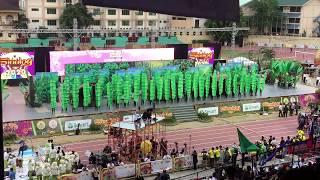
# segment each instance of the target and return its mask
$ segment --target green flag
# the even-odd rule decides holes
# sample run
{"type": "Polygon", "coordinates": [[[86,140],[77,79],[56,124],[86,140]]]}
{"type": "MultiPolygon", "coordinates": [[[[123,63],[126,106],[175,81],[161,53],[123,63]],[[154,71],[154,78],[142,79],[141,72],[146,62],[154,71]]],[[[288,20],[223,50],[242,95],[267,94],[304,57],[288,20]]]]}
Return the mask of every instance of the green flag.
{"type": "Polygon", "coordinates": [[[246,136],[244,136],[242,132],[237,128],[238,135],[240,146],[240,148],[241,152],[245,153],[250,152],[256,152],[258,149],[258,147],[254,144],[249,141],[246,136]]]}

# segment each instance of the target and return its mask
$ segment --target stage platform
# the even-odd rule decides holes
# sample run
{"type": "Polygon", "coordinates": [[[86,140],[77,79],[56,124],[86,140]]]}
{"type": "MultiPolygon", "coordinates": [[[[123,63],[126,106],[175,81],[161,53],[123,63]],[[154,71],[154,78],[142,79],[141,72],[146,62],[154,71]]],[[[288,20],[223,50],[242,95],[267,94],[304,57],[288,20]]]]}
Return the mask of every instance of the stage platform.
{"type": "MultiPolygon", "coordinates": [[[[122,111],[127,111],[132,110],[137,108],[132,105],[131,107],[112,109],[107,108],[106,103],[106,99],[103,103],[103,106],[98,111],[94,108],[89,108],[84,112],[81,107],[77,112],[73,112],[61,113],[60,105],[58,102],[58,107],[54,115],[51,114],[50,104],[43,104],[41,108],[36,108],[26,107],[23,95],[19,90],[19,87],[8,87],[7,91],[9,95],[7,99],[3,103],[3,118],[4,122],[21,121],[26,120],[30,120],[52,118],[68,117],[73,116],[94,114],[107,112],[122,111]]],[[[226,98],[227,97],[216,98],[212,100],[203,101],[199,101],[179,102],[178,105],[189,104],[197,104],[213,102],[221,102],[243,100],[265,98],[271,97],[292,96],[298,95],[315,93],[317,88],[301,84],[297,84],[297,87],[294,89],[285,89],[279,88],[275,85],[266,85],[264,92],[260,95],[254,96],[234,97],[226,98]]],[[[157,103],[155,108],[161,108],[168,107],[177,106],[177,104],[165,103],[157,103]]],[[[147,105],[140,107],[143,109],[152,107],[151,103],[146,103],[147,105]]]]}

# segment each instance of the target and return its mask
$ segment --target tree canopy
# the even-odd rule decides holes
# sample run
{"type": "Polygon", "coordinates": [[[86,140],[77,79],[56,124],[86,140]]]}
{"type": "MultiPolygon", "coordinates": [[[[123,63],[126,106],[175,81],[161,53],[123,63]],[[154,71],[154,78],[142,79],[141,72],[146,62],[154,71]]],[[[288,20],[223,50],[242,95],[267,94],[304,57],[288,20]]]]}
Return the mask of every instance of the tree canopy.
{"type": "Polygon", "coordinates": [[[18,20],[14,21],[13,22],[14,27],[17,29],[27,29],[28,27],[29,19],[24,15],[26,14],[20,14],[19,12],[18,16],[18,20]]]}
{"type": "Polygon", "coordinates": [[[89,13],[86,7],[78,3],[73,5],[71,4],[67,6],[66,7],[63,12],[59,19],[61,27],[63,28],[72,29],[73,27],[73,19],[75,18],[77,19],[78,27],[79,28],[84,28],[89,26],[93,24],[93,20],[94,21],[91,13],[89,13]]]}
{"type": "Polygon", "coordinates": [[[259,32],[263,33],[267,32],[271,32],[272,28],[273,27],[277,25],[281,26],[281,20],[283,17],[280,10],[278,6],[278,0],[252,0],[252,1],[249,6],[249,7],[253,10],[254,14],[252,17],[252,21],[251,26],[256,28],[259,32]]]}

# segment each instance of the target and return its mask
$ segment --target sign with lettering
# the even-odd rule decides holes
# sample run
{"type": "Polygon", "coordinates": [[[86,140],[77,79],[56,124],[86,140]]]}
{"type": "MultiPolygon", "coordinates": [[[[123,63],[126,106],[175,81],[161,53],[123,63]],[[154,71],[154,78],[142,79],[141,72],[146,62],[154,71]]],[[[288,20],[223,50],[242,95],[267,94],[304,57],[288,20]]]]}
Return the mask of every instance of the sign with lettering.
{"type": "Polygon", "coordinates": [[[20,79],[27,78],[30,76],[35,74],[34,56],[34,52],[12,52],[8,53],[0,53],[0,65],[1,79],[20,79]]]}
{"type": "Polygon", "coordinates": [[[241,111],[241,107],[239,106],[221,106],[220,108],[220,112],[230,112],[228,113],[240,112],[241,111]]]}
{"type": "Polygon", "coordinates": [[[214,50],[213,48],[203,47],[201,48],[194,48],[189,50],[188,53],[188,59],[195,60],[195,65],[206,64],[213,64],[214,62],[214,50]]]}
{"type": "Polygon", "coordinates": [[[83,120],[77,120],[65,121],[65,131],[71,131],[76,130],[79,125],[80,130],[81,129],[89,129],[92,122],[92,120],[90,119],[85,119],[83,120]]]}
{"type": "Polygon", "coordinates": [[[242,105],[243,109],[243,112],[258,111],[261,109],[261,103],[247,103],[249,104],[244,104],[242,105]]]}
{"type": "Polygon", "coordinates": [[[278,106],[279,108],[280,102],[263,102],[262,105],[264,107],[273,108],[277,108],[278,106]]]}
{"type": "Polygon", "coordinates": [[[219,113],[219,108],[217,107],[209,107],[205,108],[200,108],[198,109],[198,113],[206,113],[210,116],[218,115],[219,113]]]}

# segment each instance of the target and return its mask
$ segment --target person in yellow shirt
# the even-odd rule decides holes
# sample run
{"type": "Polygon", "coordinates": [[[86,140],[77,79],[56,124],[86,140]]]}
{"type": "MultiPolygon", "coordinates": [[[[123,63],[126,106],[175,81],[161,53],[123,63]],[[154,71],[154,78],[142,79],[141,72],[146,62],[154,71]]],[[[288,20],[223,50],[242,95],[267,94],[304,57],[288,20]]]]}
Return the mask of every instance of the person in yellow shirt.
{"type": "Polygon", "coordinates": [[[209,150],[208,155],[209,153],[209,164],[212,169],[214,166],[214,159],[215,155],[214,151],[214,147],[213,147],[209,150]]]}
{"type": "Polygon", "coordinates": [[[216,147],[215,154],[215,161],[218,162],[220,158],[220,148],[218,147],[216,147]]]}

